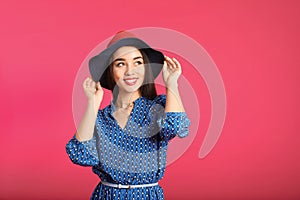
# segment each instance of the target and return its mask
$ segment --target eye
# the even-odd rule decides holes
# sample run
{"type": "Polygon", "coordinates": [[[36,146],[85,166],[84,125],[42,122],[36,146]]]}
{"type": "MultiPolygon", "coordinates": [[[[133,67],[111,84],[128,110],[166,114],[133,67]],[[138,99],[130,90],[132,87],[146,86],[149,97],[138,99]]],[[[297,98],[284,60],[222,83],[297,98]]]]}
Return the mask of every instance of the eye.
{"type": "Polygon", "coordinates": [[[136,61],[135,63],[136,65],[140,65],[144,63],[141,61],[136,61]]]}
{"type": "Polygon", "coordinates": [[[117,68],[118,67],[121,67],[125,65],[125,63],[123,62],[118,62],[120,63],[116,63],[117,68]]]}

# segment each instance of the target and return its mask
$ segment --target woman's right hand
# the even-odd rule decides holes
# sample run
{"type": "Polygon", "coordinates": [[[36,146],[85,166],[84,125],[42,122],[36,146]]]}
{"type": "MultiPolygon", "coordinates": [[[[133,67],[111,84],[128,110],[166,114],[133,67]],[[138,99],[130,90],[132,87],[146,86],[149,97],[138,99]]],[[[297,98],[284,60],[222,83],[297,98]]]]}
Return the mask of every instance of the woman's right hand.
{"type": "Polygon", "coordinates": [[[100,105],[102,101],[104,92],[100,84],[100,82],[97,82],[97,83],[94,81],[89,77],[88,77],[84,80],[83,85],[84,92],[88,100],[88,102],[93,103],[95,104],[95,108],[98,110],[100,105]]]}

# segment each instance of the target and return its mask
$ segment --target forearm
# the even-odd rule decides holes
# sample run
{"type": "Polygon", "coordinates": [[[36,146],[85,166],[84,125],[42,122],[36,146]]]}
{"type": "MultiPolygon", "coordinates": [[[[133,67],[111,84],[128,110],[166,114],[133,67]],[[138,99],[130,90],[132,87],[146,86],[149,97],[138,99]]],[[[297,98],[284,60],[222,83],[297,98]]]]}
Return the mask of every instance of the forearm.
{"type": "Polygon", "coordinates": [[[172,86],[167,87],[166,92],[166,99],[165,112],[185,112],[181,99],[178,88],[178,86],[177,84],[172,86]]]}
{"type": "Polygon", "coordinates": [[[96,119],[98,110],[95,106],[95,105],[92,101],[88,101],[87,105],[86,110],[82,119],[77,129],[76,136],[76,138],[80,141],[85,141],[91,139],[93,136],[96,119]]]}

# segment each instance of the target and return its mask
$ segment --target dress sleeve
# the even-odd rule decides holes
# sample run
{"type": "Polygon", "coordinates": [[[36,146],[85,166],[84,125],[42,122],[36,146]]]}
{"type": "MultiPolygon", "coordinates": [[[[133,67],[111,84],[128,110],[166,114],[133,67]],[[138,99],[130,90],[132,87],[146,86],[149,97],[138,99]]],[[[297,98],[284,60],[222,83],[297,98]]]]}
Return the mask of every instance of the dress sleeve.
{"type": "Polygon", "coordinates": [[[165,140],[170,140],[176,136],[182,138],[187,136],[189,131],[188,127],[190,126],[190,121],[186,114],[186,112],[165,112],[164,110],[166,102],[166,95],[159,95],[154,99],[154,103],[155,103],[154,107],[156,107],[155,111],[156,115],[156,121],[159,129],[159,133],[162,139],[165,140]]]}
{"type": "Polygon", "coordinates": [[[69,157],[74,164],[77,164],[83,166],[92,166],[97,165],[99,161],[96,146],[96,142],[95,133],[93,137],[93,138],[89,140],[80,142],[74,135],[72,139],[66,144],[66,151],[69,157]]]}

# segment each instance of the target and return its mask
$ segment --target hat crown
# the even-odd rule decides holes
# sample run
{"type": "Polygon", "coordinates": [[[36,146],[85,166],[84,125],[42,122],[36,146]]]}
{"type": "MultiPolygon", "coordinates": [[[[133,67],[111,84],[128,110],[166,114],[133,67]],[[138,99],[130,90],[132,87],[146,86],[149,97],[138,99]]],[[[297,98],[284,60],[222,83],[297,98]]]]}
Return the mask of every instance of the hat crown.
{"type": "Polygon", "coordinates": [[[118,32],[115,35],[108,44],[107,47],[108,47],[112,45],[118,41],[125,38],[137,38],[137,36],[130,32],[123,30],[118,32]]]}

